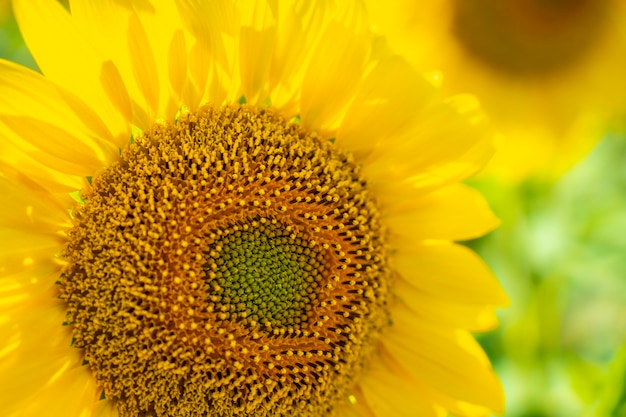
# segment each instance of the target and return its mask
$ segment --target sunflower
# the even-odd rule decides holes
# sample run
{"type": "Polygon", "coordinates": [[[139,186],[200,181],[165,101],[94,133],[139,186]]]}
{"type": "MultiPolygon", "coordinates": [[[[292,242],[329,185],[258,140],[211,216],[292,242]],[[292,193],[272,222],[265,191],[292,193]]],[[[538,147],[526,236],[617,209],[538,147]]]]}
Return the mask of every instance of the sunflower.
{"type": "Polygon", "coordinates": [[[480,169],[492,153],[491,133],[471,97],[441,99],[435,87],[370,33],[366,15],[358,3],[189,1],[71,1],[69,9],[48,0],[17,0],[13,5],[22,33],[43,74],[0,60],[0,181],[1,193],[0,301],[2,405],[6,416],[445,416],[477,416],[503,411],[503,392],[488,360],[469,332],[490,329],[497,323],[492,309],[508,299],[483,262],[467,248],[453,242],[483,235],[498,223],[480,195],[458,182],[480,169]]]}
{"type": "Polygon", "coordinates": [[[560,1],[526,0],[445,0],[419,3],[406,0],[383,3],[372,0],[368,2],[378,30],[386,34],[393,49],[404,54],[416,67],[429,71],[442,70],[443,90],[447,93],[468,92],[476,95],[502,135],[497,142],[497,152],[487,172],[515,182],[531,177],[555,178],[588,152],[607,131],[615,115],[624,111],[626,86],[622,79],[626,68],[625,3],[620,0],[578,0],[560,1]]]}

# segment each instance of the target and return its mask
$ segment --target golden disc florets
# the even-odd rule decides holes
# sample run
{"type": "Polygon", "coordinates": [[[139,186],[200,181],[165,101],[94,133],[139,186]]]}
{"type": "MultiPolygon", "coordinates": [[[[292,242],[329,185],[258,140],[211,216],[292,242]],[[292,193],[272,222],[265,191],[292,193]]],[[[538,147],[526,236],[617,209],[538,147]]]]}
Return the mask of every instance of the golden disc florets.
{"type": "Polygon", "coordinates": [[[387,320],[386,297],[389,275],[386,265],[384,241],[377,211],[351,157],[337,150],[334,145],[268,111],[245,106],[228,106],[217,109],[208,107],[182,117],[174,124],[161,126],[141,136],[123,152],[121,159],[93,180],[92,187],[83,194],[85,203],[74,212],[75,221],[65,253],[68,264],[61,278],[62,297],[68,304],[68,323],[73,326],[74,346],[81,349],[105,395],[116,403],[121,416],[329,416],[335,402],[346,394],[387,320]]]}

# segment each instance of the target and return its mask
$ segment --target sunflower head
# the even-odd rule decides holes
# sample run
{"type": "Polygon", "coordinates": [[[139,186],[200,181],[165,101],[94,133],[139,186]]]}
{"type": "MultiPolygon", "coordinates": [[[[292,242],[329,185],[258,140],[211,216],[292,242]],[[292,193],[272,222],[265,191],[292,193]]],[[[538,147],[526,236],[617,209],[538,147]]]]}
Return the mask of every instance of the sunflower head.
{"type": "Polygon", "coordinates": [[[379,32],[387,37],[394,50],[404,54],[419,69],[443,72],[443,90],[450,94],[467,93],[476,94],[501,135],[497,142],[498,151],[485,173],[499,181],[518,183],[529,178],[553,181],[587,153],[605,135],[616,115],[623,114],[625,107],[626,84],[621,81],[626,68],[625,7],[620,0],[554,0],[446,0],[424,4],[403,0],[397,0],[386,4],[374,1],[367,2],[379,32]]]}
{"type": "Polygon", "coordinates": [[[331,412],[333,403],[344,397],[388,319],[385,306],[389,276],[379,214],[351,157],[270,111],[239,105],[216,108],[207,107],[181,117],[173,124],[159,126],[135,139],[119,160],[96,177],[74,216],[75,220],[64,255],[68,263],[60,279],[61,297],[68,303],[68,320],[73,326],[73,346],[85,350],[85,357],[107,396],[118,400],[121,415],[134,416],[153,409],[164,415],[212,415],[213,410],[227,410],[238,415],[323,415],[331,412]]]}
{"type": "Polygon", "coordinates": [[[14,245],[1,247],[0,301],[6,309],[9,361],[0,376],[18,374],[19,395],[0,395],[11,415],[94,416],[300,416],[441,415],[449,411],[462,416],[486,415],[503,408],[503,393],[496,377],[469,331],[491,329],[496,323],[492,308],[508,301],[484,264],[470,251],[452,242],[480,236],[498,224],[481,196],[458,182],[479,170],[492,154],[492,135],[471,97],[442,98],[431,84],[369,31],[369,23],[360,3],[185,1],[98,2],[75,0],[68,9],[47,0],[15,1],[15,9],[24,37],[43,74],[0,61],[1,158],[0,187],[11,203],[1,208],[0,234],[14,245]]]}

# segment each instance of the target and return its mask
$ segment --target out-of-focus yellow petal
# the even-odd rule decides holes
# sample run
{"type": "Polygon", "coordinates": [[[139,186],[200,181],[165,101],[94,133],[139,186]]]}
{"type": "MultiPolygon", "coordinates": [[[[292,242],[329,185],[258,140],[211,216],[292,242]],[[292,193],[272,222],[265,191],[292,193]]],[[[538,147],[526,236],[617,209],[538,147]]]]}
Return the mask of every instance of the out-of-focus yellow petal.
{"type": "MultiPolygon", "coordinates": [[[[168,63],[170,87],[174,99],[170,101],[177,111],[183,101],[184,91],[187,81],[188,58],[186,41],[182,30],[177,30],[172,39],[168,53],[168,63]]],[[[168,108],[165,114],[176,114],[173,108],[168,108]]]]}
{"type": "Polygon", "coordinates": [[[50,157],[33,148],[30,152],[21,150],[14,144],[6,140],[0,144],[0,178],[4,181],[13,181],[14,186],[6,186],[10,189],[16,187],[14,194],[19,194],[25,201],[31,198],[41,199],[48,201],[54,200],[58,206],[67,207],[72,206],[73,200],[70,194],[81,188],[88,180],[84,177],[64,174],[50,167],[67,164],[54,158],[54,162],[49,161],[50,157]],[[42,197],[28,195],[32,192],[42,193],[42,197]],[[19,183],[23,188],[18,191],[19,183]]]}
{"type": "Polygon", "coordinates": [[[326,1],[296,3],[290,0],[278,0],[277,5],[277,30],[276,43],[271,63],[269,77],[271,93],[271,102],[273,107],[283,110],[287,114],[297,114],[298,100],[300,96],[302,81],[306,71],[306,66],[319,39],[322,29],[326,23],[326,17],[331,9],[326,1]]]}
{"type": "Polygon", "coordinates": [[[398,0],[383,3],[376,0],[367,0],[368,10],[377,32],[386,37],[392,49],[405,56],[418,68],[427,71],[438,70],[443,72],[443,89],[446,94],[471,93],[478,97],[498,130],[503,133],[499,155],[485,171],[485,175],[516,183],[532,176],[554,180],[584,155],[606,134],[612,119],[624,113],[626,85],[622,80],[626,67],[626,37],[623,30],[626,19],[626,9],[620,0],[598,0],[574,4],[569,2],[481,1],[446,0],[429,2],[398,0]]]}
{"type": "Polygon", "coordinates": [[[182,23],[192,38],[189,44],[189,58],[188,67],[190,79],[185,88],[184,100],[186,105],[192,110],[205,103],[221,104],[226,98],[236,101],[241,90],[238,79],[235,75],[235,66],[234,57],[236,49],[235,43],[239,29],[237,11],[233,2],[224,1],[214,2],[209,2],[197,0],[177,0],[176,5],[179,9],[182,23]]]}
{"type": "MultiPolygon", "coordinates": [[[[101,71],[100,79],[106,96],[117,110],[128,122],[145,129],[149,127],[150,123],[145,106],[146,101],[135,79],[131,57],[127,50],[130,40],[128,39],[130,20],[133,9],[131,3],[124,4],[114,0],[104,0],[95,2],[86,0],[71,0],[70,5],[72,21],[93,45],[93,49],[99,51],[104,62],[101,71]]],[[[124,146],[128,141],[131,126],[119,145],[124,146]]]]}

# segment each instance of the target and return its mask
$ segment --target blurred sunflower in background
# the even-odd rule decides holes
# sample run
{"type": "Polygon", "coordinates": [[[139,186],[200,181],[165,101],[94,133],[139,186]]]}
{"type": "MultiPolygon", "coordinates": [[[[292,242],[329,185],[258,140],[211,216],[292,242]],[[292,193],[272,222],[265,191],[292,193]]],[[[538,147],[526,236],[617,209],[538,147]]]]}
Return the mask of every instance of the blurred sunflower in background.
{"type": "Polygon", "coordinates": [[[48,0],[17,0],[13,4],[19,27],[41,73],[0,60],[0,303],[2,408],[6,416],[415,416],[483,416],[504,411],[504,394],[485,354],[469,332],[491,329],[497,324],[493,309],[509,300],[482,260],[456,241],[477,238],[499,224],[479,193],[458,182],[480,170],[491,156],[493,134],[471,98],[441,99],[439,91],[369,31],[369,21],[359,3],[255,2],[238,5],[229,1],[71,1],[68,8],[48,0]]]}
{"type": "Polygon", "coordinates": [[[384,34],[392,49],[404,53],[416,68],[433,71],[444,91],[476,94],[500,132],[496,156],[483,176],[474,183],[485,195],[504,224],[495,233],[471,243],[496,271],[512,299],[512,307],[501,313],[502,329],[479,339],[502,377],[507,395],[507,417],[626,416],[625,287],[624,197],[624,139],[623,128],[626,65],[625,6],[622,1],[462,0],[415,2],[400,0],[386,3],[368,2],[378,31],[384,34]]]}
{"type": "Polygon", "coordinates": [[[623,75],[626,71],[626,4],[619,0],[444,0],[424,2],[401,0],[386,3],[370,0],[368,4],[378,30],[386,36],[393,49],[402,53],[418,68],[430,71],[442,71],[442,86],[445,93],[475,93],[501,134],[497,146],[498,151],[487,171],[500,181],[516,183],[532,176],[552,181],[588,153],[626,107],[626,86],[623,75]]]}

